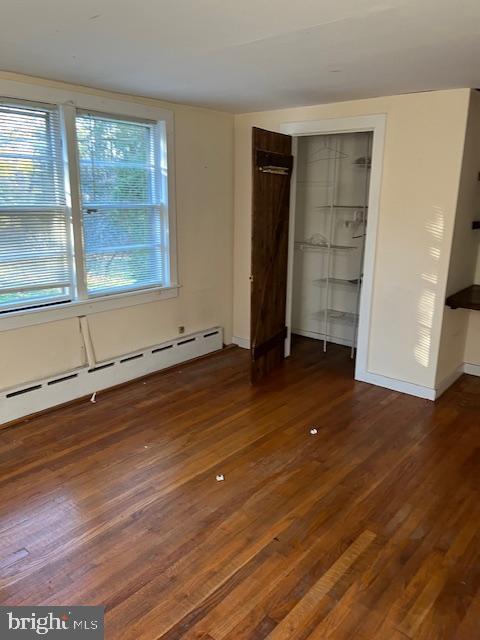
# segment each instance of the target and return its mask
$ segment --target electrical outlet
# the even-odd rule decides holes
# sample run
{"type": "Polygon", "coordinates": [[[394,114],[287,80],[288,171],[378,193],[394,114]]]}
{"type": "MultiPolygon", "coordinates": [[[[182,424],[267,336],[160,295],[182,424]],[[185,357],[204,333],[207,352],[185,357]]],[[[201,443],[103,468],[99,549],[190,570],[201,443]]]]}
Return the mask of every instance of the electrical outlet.
{"type": "Polygon", "coordinates": [[[178,333],[180,334],[184,334],[185,332],[185,325],[184,327],[183,325],[178,327],[178,333]]]}

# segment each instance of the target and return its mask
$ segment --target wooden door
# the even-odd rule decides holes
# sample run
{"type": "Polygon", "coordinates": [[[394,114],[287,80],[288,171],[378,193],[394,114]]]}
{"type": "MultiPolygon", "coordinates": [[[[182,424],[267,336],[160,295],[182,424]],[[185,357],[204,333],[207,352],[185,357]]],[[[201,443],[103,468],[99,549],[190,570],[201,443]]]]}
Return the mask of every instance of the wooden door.
{"type": "Polygon", "coordinates": [[[251,381],[257,382],[282,363],[284,358],[284,346],[287,330],[285,325],[286,310],[290,186],[290,180],[293,163],[291,137],[253,127],[252,146],[253,157],[252,162],[252,254],[251,277],[251,381]]]}

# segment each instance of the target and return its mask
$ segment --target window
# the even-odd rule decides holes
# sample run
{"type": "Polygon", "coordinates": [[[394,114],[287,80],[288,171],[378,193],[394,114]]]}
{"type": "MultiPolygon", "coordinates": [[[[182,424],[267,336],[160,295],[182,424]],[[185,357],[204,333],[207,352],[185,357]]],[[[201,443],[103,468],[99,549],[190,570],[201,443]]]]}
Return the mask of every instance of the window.
{"type": "Polygon", "coordinates": [[[90,295],[165,284],[168,279],[166,258],[168,243],[167,226],[162,204],[162,181],[156,157],[157,124],[132,122],[90,114],[79,114],[76,119],[76,127],[79,155],[85,262],[87,289],[90,295]]]}
{"type": "Polygon", "coordinates": [[[42,302],[66,301],[71,298],[72,289],[70,250],[69,243],[58,110],[33,106],[21,106],[13,104],[0,104],[0,307],[16,308],[42,302]]]}
{"type": "Polygon", "coordinates": [[[0,104],[0,312],[92,299],[120,293],[170,287],[170,266],[166,138],[165,123],[93,113],[68,106],[64,108],[3,100],[0,104]],[[71,128],[66,121],[65,111],[70,109],[71,128]]]}

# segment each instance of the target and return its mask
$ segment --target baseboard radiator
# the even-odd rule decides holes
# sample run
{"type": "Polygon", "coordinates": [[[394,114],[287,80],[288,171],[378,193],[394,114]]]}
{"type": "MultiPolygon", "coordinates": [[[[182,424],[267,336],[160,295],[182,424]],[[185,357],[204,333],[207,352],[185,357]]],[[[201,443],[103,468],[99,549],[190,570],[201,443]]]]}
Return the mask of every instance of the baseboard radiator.
{"type": "Polygon", "coordinates": [[[213,328],[187,335],[183,335],[169,341],[138,351],[126,354],[98,363],[92,369],[87,366],[13,388],[0,391],[0,425],[73,400],[163,369],[185,362],[221,349],[223,345],[223,330],[219,326],[213,328]]]}

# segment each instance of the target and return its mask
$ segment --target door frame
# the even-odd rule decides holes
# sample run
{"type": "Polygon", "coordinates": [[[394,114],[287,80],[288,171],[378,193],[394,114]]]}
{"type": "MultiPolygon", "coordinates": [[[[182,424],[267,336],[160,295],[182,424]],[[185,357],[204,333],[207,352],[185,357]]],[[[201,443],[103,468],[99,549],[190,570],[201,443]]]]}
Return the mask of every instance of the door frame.
{"type": "MultiPolygon", "coordinates": [[[[342,133],[373,132],[372,155],[368,205],[368,219],[364,257],[364,274],[360,297],[359,312],[359,322],[357,338],[357,352],[355,370],[355,379],[364,381],[368,373],[368,359],[371,322],[377,240],[386,127],[387,114],[376,114],[363,116],[282,123],[278,130],[293,137],[292,152],[295,159],[298,151],[298,138],[302,136],[323,135],[342,133]]],[[[286,303],[286,316],[287,336],[285,346],[285,357],[290,356],[293,283],[294,242],[296,193],[296,162],[294,161],[292,176],[290,203],[289,238],[286,303]]]]}

